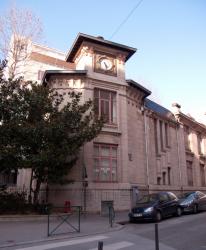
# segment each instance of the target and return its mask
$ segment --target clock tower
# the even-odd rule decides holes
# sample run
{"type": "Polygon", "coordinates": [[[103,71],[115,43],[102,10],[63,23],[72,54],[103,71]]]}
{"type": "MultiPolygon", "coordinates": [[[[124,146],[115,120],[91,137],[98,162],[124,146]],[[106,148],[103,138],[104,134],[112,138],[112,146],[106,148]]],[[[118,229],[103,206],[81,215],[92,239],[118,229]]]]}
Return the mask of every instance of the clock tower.
{"type": "Polygon", "coordinates": [[[85,34],[79,33],[70,50],[66,58],[67,62],[75,63],[77,70],[87,70],[87,74],[88,76],[96,79],[112,81],[117,82],[125,83],[125,63],[136,51],[136,49],[120,44],[116,43],[106,40],[102,37],[95,37],[85,34]]]}
{"type": "MultiPolygon", "coordinates": [[[[97,211],[106,208],[108,211],[108,204],[114,204],[114,206],[124,209],[128,208],[130,204],[131,187],[131,183],[143,183],[145,174],[143,169],[145,165],[144,154],[145,133],[144,128],[144,120],[142,109],[144,98],[150,94],[150,92],[134,81],[125,79],[125,64],[130,57],[135,53],[136,49],[106,40],[102,37],[96,37],[79,33],[66,57],[67,62],[75,64],[75,70],[56,70],[45,73],[45,79],[44,83],[57,90],[65,97],[66,102],[68,97],[67,93],[74,91],[81,92],[82,96],[82,102],[93,99],[95,117],[104,118],[104,125],[98,136],[84,145],[81,150],[77,164],[77,168],[72,169],[70,175],[76,180],[73,184],[69,184],[69,189],[66,196],[71,197],[73,204],[83,204],[84,210],[97,211]],[[139,179],[139,175],[133,173],[139,173],[139,168],[144,176],[139,179]],[[123,200],[119,198],[121,191],[124,195],[123,200]],[[75,195],[69,190],[75,190],[75,195]],[[126,197],[125,190],[128,190],[126,197]],[[82,189],[84,194],[82,197],[82,189]]],[[[60,195],[64,200],[64,195],[60,195]]]]}

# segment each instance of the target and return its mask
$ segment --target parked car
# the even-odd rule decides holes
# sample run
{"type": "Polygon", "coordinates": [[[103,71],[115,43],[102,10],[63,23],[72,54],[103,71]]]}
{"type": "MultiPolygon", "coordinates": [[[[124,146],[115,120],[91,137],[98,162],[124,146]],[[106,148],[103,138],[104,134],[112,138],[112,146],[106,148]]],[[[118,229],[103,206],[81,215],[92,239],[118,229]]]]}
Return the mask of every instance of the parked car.
{"type": "Polygon", "coordinates": [[[199,191],[195,191],[191,192],[185,193],[180,196],[179,203],[183,211],[184,212],[197,213],[197,212],[202,210],[206,210],[206,194],[203,193],[199,191]]]}
{"type": "Polygon", "coordinates": [[[178,199],[176,195],[171,192],[158,192],[160,193],[149,194],[144,196],[140,199],[137,202],[136,206],[132,208],[130,213],[129,214],[129,218],[130,222],[133,222],[141,220],[151,220],[159,222],[160,221],[164,218],[172,215],[181,216],[182,212],[182,210],[178,202],[178,199]]]}
{"type": "Polygon", "coordinates": [[[7,187],[7,185],[5,184],[0,183],[0,191],[5,191],[7,187]]]}

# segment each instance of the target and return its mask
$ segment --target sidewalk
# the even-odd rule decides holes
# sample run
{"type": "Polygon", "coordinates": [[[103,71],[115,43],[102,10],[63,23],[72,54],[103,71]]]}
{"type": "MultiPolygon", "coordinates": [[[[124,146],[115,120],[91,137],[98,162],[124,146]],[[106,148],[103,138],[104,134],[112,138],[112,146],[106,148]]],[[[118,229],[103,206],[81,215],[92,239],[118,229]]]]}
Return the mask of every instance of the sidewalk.
{"type": "MultiPolygon", "coordinates": [[[[112,227],[110,225],[108,216],[101,216],[97,214],[93,214],[81,215],[80,232],[75,232],[67,223],[63,223],[55,233],[51,236],[47,237],[48,231],[48,216],[27,216],[29,215],[21,216],[12,216],[8,217],[4,216],[0,216],[0,249],[8,246],[12,246],[19,245],[24,243],[41,241],[57,239],[70,238],[96,234],[103,233],[115,230],[120,230],[123,226],[117,223],[128,221],[128,212],[117,212],[115,216],[115,221],[112,227]]],[[[78,223],[77,218],[69,218],[68,222],[77,227],[78,223]]],[[[50,222],[50,232],[61,222],[61,218],[58,224],[50,222]]]]}

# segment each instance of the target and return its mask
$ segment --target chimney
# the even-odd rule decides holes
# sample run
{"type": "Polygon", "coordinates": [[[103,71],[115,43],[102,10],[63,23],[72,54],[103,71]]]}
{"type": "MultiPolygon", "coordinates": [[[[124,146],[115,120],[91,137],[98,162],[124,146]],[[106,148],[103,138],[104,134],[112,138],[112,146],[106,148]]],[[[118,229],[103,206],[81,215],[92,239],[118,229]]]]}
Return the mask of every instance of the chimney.
{"type": "Polygon", "coordinates": [[[97,36],[98,39],[104,40],[104,37],[102,36],[97,36]]]}

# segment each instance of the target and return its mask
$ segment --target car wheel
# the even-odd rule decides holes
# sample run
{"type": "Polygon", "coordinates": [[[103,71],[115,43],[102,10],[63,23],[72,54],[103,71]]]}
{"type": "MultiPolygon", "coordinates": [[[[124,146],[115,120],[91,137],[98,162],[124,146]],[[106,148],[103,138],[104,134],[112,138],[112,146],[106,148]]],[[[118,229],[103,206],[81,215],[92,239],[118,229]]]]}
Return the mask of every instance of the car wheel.
{"type": "Polygon", "coordinates": [[[134,223],[136,221],[134,219],[130,217],[129,220],[130,223],[134,223]]]}
{"type": "Polygon", "coordinates": [[[196,203],[193,208],[193,212],[194,214],[198,213],[198,205],[196,203]]]}
{"type": "Polygon", "coordinates": [[[182,215],[182,209],[179,207],[177,207],[176,212],[176,216],[179,217],[182,215]]]}
{"type": "Polygon", "coordinates": [[[157,222],[160,222],[162,219],[162,215],[160,211],[157,211],[155,218],[156,223],[157,222]]]}

